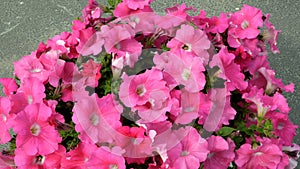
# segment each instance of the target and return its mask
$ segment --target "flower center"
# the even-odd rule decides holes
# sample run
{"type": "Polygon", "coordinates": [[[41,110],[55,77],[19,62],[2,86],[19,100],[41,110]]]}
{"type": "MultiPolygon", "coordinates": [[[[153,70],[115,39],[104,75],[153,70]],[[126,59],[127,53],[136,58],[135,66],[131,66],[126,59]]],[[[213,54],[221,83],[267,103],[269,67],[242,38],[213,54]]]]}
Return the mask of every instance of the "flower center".
{"type": "Polygon", "coordinates": [[[187,51],[190,52],[191,52],[191,45],[189,44],[183,44],[182,47],[182,49],[187,51]]]}
{"type": "Polygon", "coordinates": [[[249,26],[249,22],[246,20],[245,20],[241,23],[241,27],[244,29],[248,28],[249,26]]]}
{"type": "Polygon", "coordinates": [[[34,123],[30,128],[31,133],[35,136],[38,136],[41,130],[40,126],[36,123],[34,123]]]}
{"type": "Polygon", "coordinates": [[[146,93],[146,89],[145,89],[144,85],[139,85],[136,90],[136,94],[140,96],[142,96],[146,93]]]}
{"type": "Polygon", "coordinates": [[[3,121],[6,122],[7,120],[7,119],[6,115],[2,114],[1,114],[3,121]]]}
{"type": "Polygon", "coordinates": [[[118,169],[118,166],[115,164],[110,164],[109,167],[109,169],[118,169]]]}
{"type": "Polygon", "coordinates": [[[184,69],[181,75],[184,81],[185,80],[186,81],[190,79],[191,74],[190,70],[186,69],[184,69]]]}
{"type": "Polygon", "coordinates": [[[37,73],[41,72],[41,69],[37,68],[32,69],[30,72],[33,73],[37,73]]]}
{"type": "Polygon", "coordinates": [[[32,104],[33,100],[33,97],[30,95],[29,94],[27,98],[28,100],[28,104],[32,104]]]}
{"type": "Polygon", "coordinates": [[[284,123],[279,123],[277,126],[278,131],[279,130],[282,130],[284,127],[284,123]]]}
{"type": "Polygon", "coordinates": [[[210,158],[215,155],[214,154],[213,152],[211,153],[209,153],[207,158],[209,159],[210,158]]]}
{"type": "Polygon", "coordinates": [[[41,165],[43,165],[45,161],[45,156],[39,155],[35,157],[34,160],[34,164],[41,165]]]}
{"type": "Polygon", "coordinates": [[[182,156],[186,156],[190,154],[189,153],[188,151],[184,151],[183,152],[182,151],[180,155],[182,156]]]}
{"type": "Polygon", "coordinates": [[[89,119],[91,124],[95,126],[97,126],[99,123],[99,116],[95,113],[93,113],[90,117],[89,119]]]}
{"type": "Polygon", "coordinates": [[[258,152],[254,153],[254,156],[259,156],[263,154],[262,152],[258,152]]]}

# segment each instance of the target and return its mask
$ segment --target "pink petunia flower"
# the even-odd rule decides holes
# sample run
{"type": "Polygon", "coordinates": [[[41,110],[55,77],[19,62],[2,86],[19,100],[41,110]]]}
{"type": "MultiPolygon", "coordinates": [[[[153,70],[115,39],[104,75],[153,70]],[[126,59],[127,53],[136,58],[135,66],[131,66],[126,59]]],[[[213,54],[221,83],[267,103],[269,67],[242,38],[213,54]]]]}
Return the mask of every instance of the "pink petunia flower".
{"type": "Polygon", "coordinates": [[[214,88],[210,89],[207,95],[205,94],[200,93],[199,114],[199,118],[198,123],[204,125],[205,130],[210,131],[215,131],[220,128],[223,124],[227,125],[229,124],[229,120],[233,120],[237,112],[236,111],[231,105],[230,100],[230,95],[227,90],[222,88],[218,89],[217,88],[213,89],[214,88]]]}
{"type": "Polygon", "coordinates": [[[227,29],[229,25],[228,23],[228,19],[225,13],[221,13],[219,18],[215,16],[213,16],[213,17],[209,19],[208,23],[209,27],[206,30],[206,32],[217,33],[222,33],[227,29]]]}
{"type": "Polygon", "coordinates": [[[283,141],[283,145],[288,146],[290,146],[292,143],[294,136],[296,136],[296,130],[298,127],[298,126],[293,124],[289,119],[287,114],[276,112],[270,112],[270,113],[266,115],[271,119],[274,129],[274,134],[279,137],[283,141]]]}
{"type": "Polygon", "coordinates": [[[121,148],[125,150],[125,153],[122,155],[128,159],[127,161],[131,163],[136,163],[134,162],[140,163],[144,163],[145,159],[150,156],[152,155],[152,151],[151,144],[152,142],[149,136],[145,136],[145,134],[146,130],[142,127],[133,127],[123,126],[117,129],[118,133],[116,136],[116,145],[120,146],[121,148]]]}
{"type": "Polygon", "coordinates": [[[1,131],[0,134],[0,144],[4,144],[10,141],[11,137],[9,131],[10,126],[9,128],[8,122],[10,121],[11,115],[9,113],[11,109],[11,103],[9,99],[4,97],[0,97],[0,127],[1,131]]]}
{"type": "Polygon", "coordinates": [[[0,83],[2,84],[3,88],[3,92],[6,96],[10,96],[11,95],[15,92],[17,91],[18,87],[18,86],[16,82],[13,78],[0,78],[0,83]]]}
{"type": "Polygon", "coordinates": [[[44,69],[50,72],[52,72],[54,67],[57,63],[58,61],[59,63],[59,59],[60,53],[58,51],[54,50],[50,49],[52,50],[47,51],[46,53],[42,53],[40,57],[39,58],[39,59],[41,63],[44,67],[44,69]]]}
{"type": "Polygon", "coordinates": [[[196,129],[192,128],[188,128],[189,131],[187,135],[181,140],[179,144],[178,144],[173,148],[168,151],[168,156],[170,160],[171,164],[171,167],[177,167],[183,169],[198,169],[200,166],[200,162],[205,161],[209,152],[207,148],[208,148],[208,144],[207,141],[200,136],[196,129]]]}
{"type": "Polygon", "coordinates": [[[90,27],[90,28],[79,30],[78,33],[79,36],[78,37],[80,40],[78,45],[76,48],[76,50],[80,53],[84,55],[87,55],[93,53],[97,54],[101,52],[102,47],[103,43],[104,43],[102,37],[101,39],[101,35],[99,38],[97,32],[95,35],[95,31],[94,29],[90,27]],[[97,40],[97,44],[96,42],[95,47],[93,46],[91,46],[93,48],[88,48],[92,44],[90,43],[95,41],[97,40]],[[99,49],[95,49],[96,46],[99,49]],[[95,39],[96,37],[96,40],[95,39]]]}
{"type": "Polygon", "coordinates": [[[99,148],[95,145],[82,142],[74,149],[69,151],[66,156],[66,157],[62,159],[61,168],[62,169],[103,169],[112,168],[125,169],[125,161],[123,157],[121,155],[122,151],[117,147],[113,147],[111,150],[106,147],[101,147],[99,148]]]}
{"type": "Polygon", "coordinates": [[[86,78],[86,84],[87,86],[96,87],[98,86],[98,81],[101,77],[100,71],[101,67],[101,64],[97,63],[95,63],[91,58],[89,61],[83,64],[83,68],[82,73],[83,77],[86,78]]]}
{"type": "Polygon", "coordinates": [[[159,122],[166,120],[167,118],[165,114],[166,112],[170,111],[171,107],[171,103],[169,97],[169,92],[168,88],[166,88],[162,90],[155,90],[150,93],[148,102],[147,102],[143,105],[138,105],[132,108],[133,111],[137,110],[138,112],[138,114],[141,119],[136,122],[140,123],[147,123],[152,122],[150,123],[159,122]]]}
{"type": "Polygon", "coordinates": [[[27,106],[24,110],[18,113],[12,125],[14,130],[17,134],[16,140],[16,144],[17,148],[22,148],[26,154],[31,155],[39,154],[44,155],[51,153],[58,149],[58,143],[62,141],[58,133],[53,126],[50,126],[48,120],[52,113],[51,109],[42,103],[38,104],[31,104],[27,106]]]}
{"type": "Polygon", "coordinates": [[[153,69],[149,70],[145,70],[147,71],[143,73],[142,74],[129,76],[128,75],[124,73],[122,76],[123,81],[121,85],[120,84],[120,89],[119,96],[122,102],[128,107],[133,107],[137,105],[142,105],[146,104],[149,100],[150,98],[150,94],[154,91],[160,91],[160,90],[164,91],[166,88],[166,83],[163,79],[163,75],[161,71],[157,69],[153,69]]]}
{"type": "Polygon", "coordinates": [[[11,109],[10,114],[16,114],[21,111],[25,109],[24,108],[28,105],[28,99],[25,94],[21,92],[22,93],[17,93],[10,96],[11,105],[11,109]]]}
{"type": "Polygon", "coordinates": [[[246,100],[246,102],[251,103],[253,104],[250,104],[250,109],[252,109],[257,112],[258,117],[263,117],[265,116],[267,112],[276,111],[278,111],[282,113],[287,113],[290,111],[290,107],[289,107],[287,102],[283,95],[279,93],[275,93],[272,97],[264,94],[263,89],[257,89],[254,85],[248,93],[245,92],[242,97],[246,100]]]}
{"type": "Polygon", "coordinates": [[[263,142],[260,146],[253,148],[250,144],[246,143],[241,146],[236,152],[237,158],[236,156],[235,162],[240,169],[257,168],[257,169],[262,168],[277,168],[280,164],[283,154],[279,147],[275,144],[271,143],[264,144],[263,142]]]}
{"type": "Polygon", "coordinates": [[[53,70],[52,70],[50,75],[49,76],[48,82],[54,87],[58,87],[59,83],[59,80],[63,77],[61,76],[64,72],[64,68],[68,62],[63,61],[65,60],[59,59],[58,59],[56,63],[53,67],[53,70]]]}
{"type": "Polygon", "coordinates": [[[65,153],[66,151],[64,147],[63,146],[59,146],[59,149],[56,151],[50,154],[44,155],[37,154],[33,155],[27,155],[25,151],[21,149],[17,148],[15,151],[15,158],[14,158],[16,166],[21,169],[29,169],[27,168],[34,169],[41,169],[39,168],[48,169],[59,169],[61,166],[61,159],[65,157],[65,153]]]}
{"type": "MultiPolygon", "coordinates": [[[[67,40],[71,37],[72,37],[71,33],[67,32],[63,32],[60,34],[55,36],[47,41],[47,48],[51,48],[52,51],[58,56],[63,54],[68,56],[69,58],[69,53],[71,49],[69,45],[68,47],[67,40]]],[[[42,53],[41,55],[43,55],[42,53]]],[[[78,41],[77,42],[78,44],[78,41]]]]}
{"type": "Polygon", "coordinates": [[[153,0],[126,0],[122,1],[128,6],[128,8],[135,10],[139,9],[143,9],[145,6],[149,6],[152,1],[153,0]]]}
{"type": "Polygon", "coordinates": [[[198,29],[194,29],[192,26],[188,25],[183,25],[182,24],[181,29],[177,30],[176,35],[172,40],[167,43],[167,47],[169,47],[170,48],[172,52],[178,53],[184,55],[188,55],[197,56],[201,58],[202,61],[203,59],[204,64],[208,64],[209,56],[207,51],[210,47],[210,42],[204,32],[198,29]]]}
{"type": "Polygon", "coordinates": [[[45,88],[43,84],[39,79],[30,77],[32,78],[24,78],[21,83],[19,89],[16,91],[19,93],[24,93],[25,97],[26,100],[28,104],[40,103],[46,96],[45,92],[44,94],[45,88]]]}
{"type": "Polygon", "coordinates": [[[179,114],[178,114],[176,118],[175,123],[182,124],[188,124],[190,123],[198,117],[199,108],[200,98],[199,93],[192,93],[185,90],[180,90],[182,91],[181,93],[180,102],[181,110],[179,114]]]}
{"type": "Polygon", "coordinates": [[[93,144],[89,144],[84,142],[82,142],[78,144],[76,148],[71,150],[66,154],[65,158],[62,158],[61,165],[61,169],[88,169],[88,164],[90,160],[92,158],[93,153],[97,151],[97,146],[93,144]]]}
{"type": "Polygon", "coordinates": [[[252,102],[254,107],[255,107],[258,117],[263,118],[270,109],[271,106],[267,104],[264,103],[263,91],[262,89],[258,90],[256,87],[252,87],[250,92],[248,93],[244,93],[242,97],[247,101],[245,102],[252,102]]]}
{"type": "Polygon", "coordinates": [[[273,70],[263,67],[259,69],[258,72],[261,73],[262,77],[263,75],[266,81],[265,88],[266,93],[269,94],[273,93],[277,88],[283,89],[284,91],[293,93],[294,91],[294,84],[292,83],[288,85],[284,85],[281,80],[282,79],[276,79],[275,76],[275,72],[273,70]]]}
{"type": "Polygon", "coordinates": [[[50,73],[50,72],[46,70],[41,62],[38,58],[36,58],[34,53],[30,54],[32,55],[22,57],[22,59],[14,62],[14,70],[15,68],[14,74],[21,80],[27,77],[34,77],[38,78],[41,82],[45,82],[47,80],[50,73]]]}
{"type": "Polygon", "coordinates": [[[204,163],[204,168],[211,169],[209,168],[220,169],[227,169],[230,163],[230,162],[234,161],[235,155],[234,151],[235,147],[235,145],[233,141],[229,138],[228,137],[227,141],[222,138],[223,137],[217,136],[212,136],[207,139],[208,145],[208,149],[210,152],[205,162],[204,163]]]}
{"type": "Polygon", "coordinates": [[[155,55],[154,58],[154,63],[159,67],[164,70],[164,72],[168,73],[177,83],[177,85],[184,85],[185,90],[189,91],[190,92],[198,92],[204,88],[206,81],[205,77],[203,73],[205,70],[203,63],[200,57],[194,57],[190,56],[182,55],[177,56],[176,54],[169,52],[165,53],[167,54],[155,55]]]}
{"type": "Polygon", "coordinates": [[[281,30],[276,30],[274,25],[269,21],[269,19],[271,15],[267,13],[265,21],[265,25],[267,29],[268,30],[263,31],[262,36],[263,34],[263,40],[266,40],[270,46],[271,51],[274,53],[280,53],[279,49],[277,47],[277,42],[279,33],[281,33],[281,30]]]}
{"type": "Polygon", "coordinates": [[[129,7],[127,2],[122,2],[117,5],[113,13],[115,17],[125,17],[130,15],[133,14],[148,12],[153,12],[152,8],[148,5],[145,5],[145,2],[151,2],[148,0],[141,0],[141,2],[139,3],[134,3],[134,1],[139,1],[137,0],[128,0],[127,1],[131,2],[129,3],[131,7],[131,8],[129,7]],[[137,10],[131,9],[132,8],[135,8],[137,7],[142,7],[142,9],[140,8],[135,9],[137,10]]]}
{"type": "Polygon", "coordinates": [[[218,66],[220,69],[217,75],[219,77],[225,80],[226,80],[226,84],[227,90],[232,91],[236,89],[243,90],[247,88],[247,82],[244,81],[245,76],[244,75],[241,71],[240,67],[238,64],[234,63],[235,55],[232,54],[228,52],[229,51],[225,48],[221,48],[221,49],[218,54],[214,55],[212,60],[210,63],[210,67],[213,68],[214,66],[218,66]]]}
{"type": "Polygon", "coordinates": [[[114,136],[115,130],[121,126],[120,119],[121,112],[123,111],[121,106],[115,102],[113,95],[108,95],[103,97],[99,99],[94,93],[93,95],[80,98],[77,102],[73,108],[74,113],[72,119],[76,125],[75,128],[77,132],[81,132],[79,138],[87,142],[98,143],[107,142],[111,142],[114,136]]]}
{"type": "Polygon", "coordinates": [[[82,11],[82,15],[81,19],[84,21],[85,25],[92,24],[98,20],[99,22],[99,19],[101,16],[103,12],[101,8],[99,6],[98,2],[95,0],[88,0],[88,4],[82,11]]]}
{"type": "Polygon", "coordinates": [[[173,37],[176,32],[175,33],[176,29],[174,29],[184,23],[187,23],[188,19],[189,19],[188,12],[190,10],[196,11],[195,10],[193,7],[187,7],[185,3],[181,4],[177,4],[172,7],[168,8],[165,9],[166,14],[165,16],[161,16],[156,19],[156,23],[158,27],[164,29],[162,30],[166,30],[170,31],[168,33],[173,37]]]}
{"type": "MultiPolygon", "coordinates": [[[[254,7],[245,4],[241,10],[236,12],[232,14],[229,20],[229,22],[231,26],[229,30],[228,34],[232,34],[234,37],[242,39],[248,38],[249,39],[255,38],[259,35],[260,31],[259,31],[258,27],[262,27],[263,23],[262,16],[262,11],[254,7]]],[[[230,36],[227,37],[230,38],[230,36]]]]}
{"type": "Polygon", "coordinates": [[[122,150],[118,147],[114,147],[111,149],[110,149],[107,147],[100,147],[94,152],[89,160],[87,165],[86,165],[88,169],[124,169],[126,168],[125,164],[125,160],[121,153],[122,153],[122,150]]]}
{"type": "Polygon", "coordinates": [[[134,35],[135,31],[129,26],[125,26],[119,25],[117,26],[112,27],[114,28],[110,28],[107,26],[102,26],[101,28],[101,32],[103,32],[103,36],[105,40],[104,46],[106,51],[109,53],[114,53],[113,61],[112,62],[113,66],[122,67],[128,65],[132,67],[138,59],[142,51],[142,44],[134,39],[134,35]],[[116,63],[114,62],[119,62],[120,58],[121,59],[123,66],[119,66],[115,65],[116,63]]]}
{"type": "Polygon", "coordinates": [[[90,54],[97,55],[102,51],[102,47],[104,43],[104,39],[101,32],[97,32],[92,35],[91,35],[84,45],[81,46],[81,48],[78,48],[80,54],[82,54],[83,56],[92,55],[90,54]]]}

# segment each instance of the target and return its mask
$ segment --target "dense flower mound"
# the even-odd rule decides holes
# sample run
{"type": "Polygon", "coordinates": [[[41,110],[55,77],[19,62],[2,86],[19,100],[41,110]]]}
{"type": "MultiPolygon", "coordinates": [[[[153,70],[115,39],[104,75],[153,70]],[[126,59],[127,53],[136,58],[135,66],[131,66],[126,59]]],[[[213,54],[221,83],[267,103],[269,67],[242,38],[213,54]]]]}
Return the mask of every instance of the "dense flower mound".
{"type": "Polygon", "coordinates": [[[87,6],[83,9],[81,17],[73,21],[72,32],[64,32],[50,39],[46,43],[42,42],[34,52],[14,62],[14,78],[0,78],[5,96],[0,97],[0,144],[7,144],[6,149],[1,150],[0,159],[0,168],[41,169],[103,169],[147,168],[152,169],[258,169],[262,168],[277,169],[291,169],[296,167],[299,155],[300,147],[292,142],[298,127],[291,122],[288,115],[290,108],[282,92],[293,92],[294,88],[293,84],[285,85],[275,75],[268,62],[268,51],[280,53],[276,45],[279,32],[269,20],[271,16],[252,6],[244,5],[241,10],[231,13],[221,13],[220,16],[207,17],[205,11],[201,10],[198,15],[190,15],[189,10],[196,11],[194,7],[188,7],[184,4],[174,6],[165,10],[165,14],[159,16],[150,6],[151,0],[140,0],[108,1],[109,6],[102,6],[94,0],[89,0],[87,6]]]}

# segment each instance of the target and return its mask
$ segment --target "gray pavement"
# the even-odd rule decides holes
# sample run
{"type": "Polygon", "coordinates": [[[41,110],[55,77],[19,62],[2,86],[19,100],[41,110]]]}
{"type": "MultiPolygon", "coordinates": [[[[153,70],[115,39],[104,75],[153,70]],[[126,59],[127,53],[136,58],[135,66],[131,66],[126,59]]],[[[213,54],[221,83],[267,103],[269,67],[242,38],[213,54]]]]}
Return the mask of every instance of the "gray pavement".
{"type": "MultiPolygon", "coordinates": [[[[63,31],[70,31],[71,21],[79,16],[83,7],[87,4],[87,0],[0,0],[0,66],[0,77],[12,77],[13,73],[13,61],[18,60],[21,56],[30,54],[30,52],[36,49],[40,41],[44,41],[63,31]]],[[[295,82],[295,92],[292,94],[285,94],[292,109],[290,117],[293,122],[300,125],[300,119],[299,115],[300,107],[300,51],[299,47],[300,37],[300,9],[300,0],[214,0],[189,0],[185,1],[173,0],[160,0],[153,3],[153,7],[157,11],[163,12],[164,8],[176,3],[185,3],[189,6],[192,6],[206,10],[209,16],[216,15],[223,11],[234,11],[245,3],[260,8],[265,13],[269,13],[272,15],[271,20],[275,26],[283,31],[280,35],[278,44],[281,54],[277,55],[270,55],[269,59],[271,63],[271,67],[277,71],[277,77],[282,78],[285,83],[295,82]]],[[[296,143],[300,144],[300,135],[295,138],[296,143]]],[[[99,3],[105,3],[104,0],[98,0],[99,3]]]]}

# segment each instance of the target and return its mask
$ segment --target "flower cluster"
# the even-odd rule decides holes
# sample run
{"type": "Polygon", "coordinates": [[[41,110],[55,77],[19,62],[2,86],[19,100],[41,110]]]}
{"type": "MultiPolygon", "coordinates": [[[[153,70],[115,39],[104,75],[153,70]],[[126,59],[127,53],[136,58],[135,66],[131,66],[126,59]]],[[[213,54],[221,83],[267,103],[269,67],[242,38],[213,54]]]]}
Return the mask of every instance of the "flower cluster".
{"type": "Polygon", "coordinates": [[[154,12],[150,6],[151,0],[123,0],[122,2],[109,0],[109,6],[101,6],[94,0],[89,0],[88,5],[83,9],[81,17],[73,21],[72,32],[64,32],[39,45],[36,51],[14,63],[14,78],[1,78],[0,82],[3,86],[4,97],[0,97],[0,144],[8,144],[9,148],[3,149],[0,155],[0,167],[7,169],[17,168],[24,169],[53,168],[72,169],[114,169],[137,168],[162,169],[217,169],[238,168],[243,169],[252,168],[289,169],[296,168],[300,147],[292,142],[298,128],[289,119],[288,113],[290,109],[282,92],[293,92],[294,88],[293,84],[285,85],[276,77],[267,60],[268,51],[267,43],[273,53],[280,53],[276,45],[279,32],[269,20],[270,15],[252,6],[244,5],[241,10],[231,13],[221,13],[220,16],[207,17],[205,11],[201,10],[199,14],[195,16],[188,13],[194,7],[188,7],[184,4],[165,9],[166,13],[162,17],[154,12]]]}

